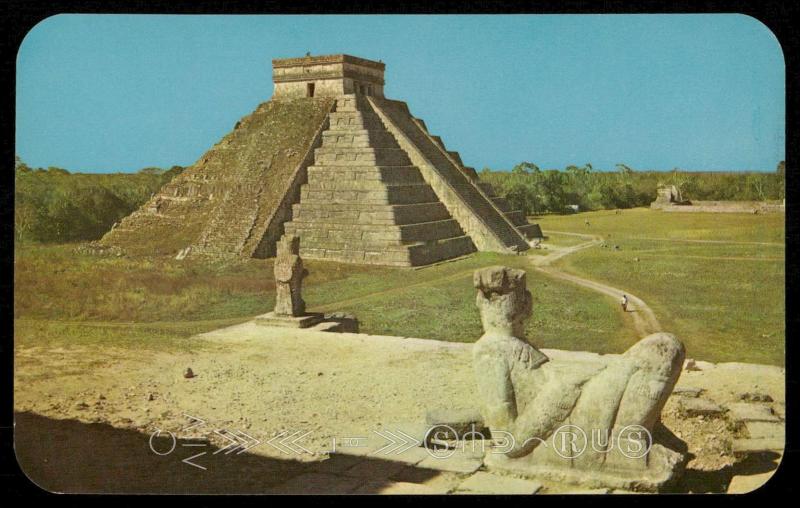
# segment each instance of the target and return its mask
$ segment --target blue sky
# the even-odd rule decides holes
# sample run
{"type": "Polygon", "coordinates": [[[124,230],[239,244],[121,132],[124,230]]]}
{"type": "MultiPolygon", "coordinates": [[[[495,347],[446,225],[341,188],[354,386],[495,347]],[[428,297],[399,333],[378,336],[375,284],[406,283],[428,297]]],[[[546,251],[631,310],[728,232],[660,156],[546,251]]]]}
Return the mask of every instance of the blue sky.
{"type": "Polygon", "coordinates": [[[733,15],[247,16],[60,15],[46,19],[31,30],[20,47],[17,62],[16,152],[31,166],[57,166],[84,172],[134,171],[149,166],[190,165],[260,103],[272,96],[271,59],[312,54],[346,53],[386,62],[386,96],[401,100],[471,166],[507,170],[520,161],[531,161],[545,169],[590,162],[597,169],[611,169],[620,162],[637,169],[773,170],[785,156],[785,71],[781,47],[769,29],[752,17],[733,15]]]}

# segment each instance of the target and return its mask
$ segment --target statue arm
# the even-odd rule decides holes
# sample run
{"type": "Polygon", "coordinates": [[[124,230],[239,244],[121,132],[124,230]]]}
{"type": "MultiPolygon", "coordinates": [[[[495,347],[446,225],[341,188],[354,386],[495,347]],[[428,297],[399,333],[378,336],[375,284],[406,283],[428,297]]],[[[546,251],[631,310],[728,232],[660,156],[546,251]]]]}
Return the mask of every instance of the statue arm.
{"type": "Polygon", "coordinates": [[[479,392],[484,403],[485,419],[490,426],[499,430],[510,430],[517,416],[517,408],[513,385],[511,381],[509,368],[505,359],[500,356],[488,354],[478,354],[474,363],[479,392]]]}

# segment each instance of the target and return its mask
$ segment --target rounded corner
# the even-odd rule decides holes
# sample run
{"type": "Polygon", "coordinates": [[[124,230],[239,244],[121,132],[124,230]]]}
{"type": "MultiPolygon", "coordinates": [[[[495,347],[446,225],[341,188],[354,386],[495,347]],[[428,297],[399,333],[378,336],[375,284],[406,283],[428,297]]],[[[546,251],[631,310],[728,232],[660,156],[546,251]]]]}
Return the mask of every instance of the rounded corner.
{"type": "Polygon", "coordinates": [[[18,45],[16,49],[15,61],[18,66],[19,63],[19,58],[23,47],[25,43],[33,32],[47,22],[48,22],[54,18],[69,16],[69,14],[61,12],[49,15],[40,20],[30,27],[25,34],[20,40],[18,45]]]}
{"type": "Polygon", "coordinates": [[[19,440],[18,427],[17,429],[18,422],[15,414],[13,425],[13,444],[14,458],[20,471],[22,472],[27,480],[37,488],[44,492],[57,495],[64,494],[64,492],[49,488],[40,481],[31,473],[29,464],[20,456],[19,449],[20,444],[19,440]]]}
{"type": "Polygon", "coordinates": [[[752,14],[741,12],[737,12],[735,15],[751,19],[758,25],[767,32],[776,43],[785,69],[786,67],[786,61],[784,48],[782,43],[780,39],[772,29],[772,28],[759,18],[752,14]]]}
{"type": "Polygon", "coordinates": [[[762,489],[767,485],[774,479],[776,474],[780,469],[784,461],[785,455],[784,453],[785,451],[786,442],[784,438],[784,449],[780,452],[777,465],[773,470],[769,472],[769,477],[765,481],[754,488],[750,490],[742,492],[733,493],[733,495],[738,496],[744,496],[753,495],[758,491],[762,489]]]}

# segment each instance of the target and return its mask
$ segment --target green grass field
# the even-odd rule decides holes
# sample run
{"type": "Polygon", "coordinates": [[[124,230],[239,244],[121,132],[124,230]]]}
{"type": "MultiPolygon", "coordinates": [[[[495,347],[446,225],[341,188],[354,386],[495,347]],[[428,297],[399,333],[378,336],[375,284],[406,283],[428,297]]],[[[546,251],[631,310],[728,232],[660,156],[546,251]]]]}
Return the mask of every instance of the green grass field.
{"type": "MultiPolygon", "coordinates": [[[[16,247],[15,272],[15,343],[25,346],[73,344],[165,349],[194,347],[190,335],[245,321],[270,310],[274,304],[274,283],[271,260],[247,260],[223,263],[189,259],[180,262],[167,258],[102,258],[74,252],[76,245],[47,246],[30,244],[16,247]]],[[[482,253],[418,270],[305,261],[310,273],[304,284],[304,297],[310,310],[351,312],[360,319],[362,333],[409,336],[465,342],[475,341],[481,333],[471,275],[476,268],[498,264],[528,268],[527,257],[482,253]]],[[[555,281],[529,270],[529,285],[535,293],[535,311],[528,334],[539,346],[612,352],[624,350],[636,339],[609,298],[561,281],[555,281]]]]}
{"type": "MultiPolygon", "coordinates": [[[[665,330],[676,334],[686,343],[690,357],[712,361],[743,361],[782,365],[784,361],[784,276],[783,215],[668,213],[639,209],[616,213],[608,211],[538,218],[552,248],[573,246],[586,240],[557,231],[603,236],[609,248],[591,247],[563,258],[556,263],[557,268],[624,289],[644,299],[653,309],[665,330]]],[[[197,347],[190,336],[248,320],[274,306],[274,284],[271,259],[213,262],[194,259],[178,261],[168,258],[102,258],[74,252],[76,245],[22,244],[15,249],[15,337],[17,345],[78,345],[168,349],[197,347]]],[[[473,270],[498,263],[528,270],[528,284],[534,296],[534,314],[528,326],[529,337],[540,347],[620,353],[638,338],[614,299],[534,271],[528,257],[481,253],[422,269],[402,269],[306,261],[310,274],[305,282],[304,297],[310,310],[351,312],[359,318],[362,333],[473,342],[481,333],[472,284],[473,270]]],[[[538,257],[552,250],[531,250],[538,257]]]]}
{"type": "Polygon", "coordinates": [[[618,214],[607,211],[564,216],[548,216],[537,219],[544,231],[568,231],[602,236],[609,247],[587,249],[558,261],[556,266],[566,271],[627,290],[645,300],[655,312],[664,330],[674,333],[685,342],[690,356],[711,361],[743,361],[783,365],[785,356],[784,301],[784,214],[752,215],[748,214],[668,213],[635,208],[618,214]],[[619,244],[619,252],[612,248],[619,244]]]}

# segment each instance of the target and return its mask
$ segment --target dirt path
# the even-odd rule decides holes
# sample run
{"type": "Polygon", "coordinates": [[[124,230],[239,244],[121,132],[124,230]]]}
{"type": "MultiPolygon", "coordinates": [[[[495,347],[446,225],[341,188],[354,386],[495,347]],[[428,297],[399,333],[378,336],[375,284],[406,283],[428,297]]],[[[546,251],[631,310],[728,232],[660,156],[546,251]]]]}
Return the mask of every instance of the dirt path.
{"type": "Polygon", "coordinates": [[[630,303],[626,315],[631,317],[634,326],[638,334],[643,337],[652,333],[661,331],[661,327],[652,309],[640,298],[627,291],[561,271],[551,265],[554,261],[584,249],[598,245],[603,241],[599,236],[562,232],[552,232],[572,236],[581,237],[589,241],[569,247],[560,248],[547,256],[532,258],[532,264],[535,269],[552,277],[562,279],[612,297],[619,301],[625,293],[630,303]]]}
{"type": "MultiPolygon", "coordinates": [[[[630,316],[637,333],[643,337],[662,330],[654,313],[646,303],[638,297],[624,290],[567,273],[550,266],[554,262],[564,257],[584,249],[599,245],[602,241],[600,236],[557,231],[550,231],[554,233],[582,238],[588,241],[572,246],[562,247],[547,246],[552,252],[544,256],[531,256],[530,258],[534,269],[553,277],[562,279],[612,297],[619,300],[623,294],[627,295],[630,303],[626,315],[630,316]]],[[[344,306],[371,300],[375,297],[394,293],[403,292],[410,288],[421,286],[428,286],[472,276],[474,269],[469,269],[438,278],[419,282],[411,285],[392,288],[347,299],[316,306],[308,310],[315,312],[325,312],[344,306]]]]}

